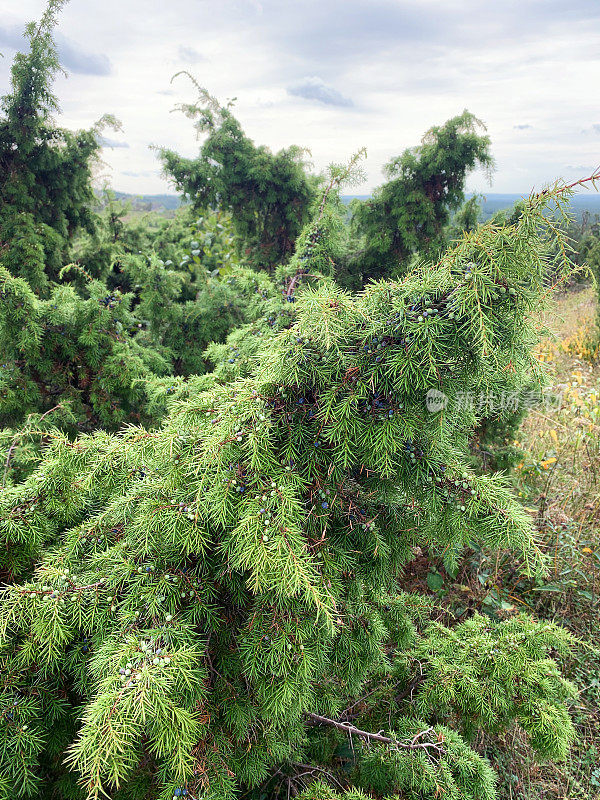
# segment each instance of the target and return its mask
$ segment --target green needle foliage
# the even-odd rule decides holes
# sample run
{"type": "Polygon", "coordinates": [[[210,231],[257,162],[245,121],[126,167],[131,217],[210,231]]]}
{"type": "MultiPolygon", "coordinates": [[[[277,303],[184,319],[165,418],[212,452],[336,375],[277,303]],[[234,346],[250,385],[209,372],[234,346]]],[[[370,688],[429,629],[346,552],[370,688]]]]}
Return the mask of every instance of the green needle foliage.
{"type": "Polygon", "coordinates": [[[224,249],[209,225],[206,230],[202,222],[187,233],[187,242],[178,242],[180,263],[139,255],[112,254],[120,283],[133,291],[127,293],[90,278],[81,267],[72,266],[66,273],[76,277],[70,284],[52,283],[49,299],[39,299],[24,280],[14,277],[0,266],[0,347],[2,354],[0,371],[0,452],[9,468],[0,484],[23,475],[39,456],[39,442],[53,426],[71,434],[102,428],[114,431],[125,422],[152,423],[162,416],[154,397],[153,382],[158,381],[164,393],[171,394],[174,379],[160,381],[160,376],[202,374],[209,360],[204,351],[209,342],[223,340],[234,327],[252,318],[249,300],[256,292],[261,275],[239,268],[239,278],[244,273],[246,286],[219,277],[219,262],[226,273],[231,269],[231,240],[224,249]]]}
{"type": "Polygon", "coordinates": [[[230,283],[211,276],[205,271],[196,283],[189,280],[189,273],[171,269],[160,259],[148,259],[139,257],[126,264],[125,272],[139,291],[139,302],[135,308],[135,313],[145,331],[135,339],[151,348],[157,342],[170,357],[173,375],[203,374],[206,368],[207,358],[203,351],[211,341],[222,341],[232,329],[245,321],[244,294],[237,294],[230,283]]]}
{"type": "Polygon", "coordinates": [[[201,211],[217,206],[231,213],[239,253],[255,268],[272,271],[294,253],[295,240],[310,217],[311,207],[317,196],[318,179],[307,174],[304,162],[306,151],[294,146],[274,154],[265,146],[257,146],[245,134],[231,110],[231,103],[224,107],[194,81],[200,100],[195,104],[186,104],[179,107],[189,118],[194,119],[198,135],[206,134],[198,159],[186,159],[167,149],[160,150],[160,155],[165,172],[174,182],[178,190],[191,200],[196,210],[201,211]]]}
{"type": "Polygon", "coordinates": [[[140,402],[145,393],[138,381],[155,371],[162,375],[170,366],[155,346],[136,343],[130,334],[138,329],[130,310],[131,297],[90,279],[83,269],[71,269],[64,273],[72,283],[63,282],[63,271],[75,233],[94,232],[96,219],[90,207],[94,199],[91,182],[92,167],[97,154],[99,127],[75,134],[55,126],[52,116],[58,107],[51,86],[60,67],[53,38],[57,14],[64,2],[51,0],[39,24],[31,24],[26,31],[30,51],[13,59],[11,92],[3,98],[0,125],[0,411],[1,486],[22,475],[35,463],[39,450],[39,435],[48,436],[55,425],[72,434],[102,426],[115,429],[126,419],[142,421],[140,402]]]}
{"type": "MultiPolygon", "coordinates": [[[[238,323],[223,343],[215,339],[216,324],[210,325],[211,318],[219,321],[219,308],[209,308],[203,330],[212,331],[214,341],[202,352],[195,350],[197,374],[203,373],[206,363],[215,365],[212,372],[185,380],[152,377],[147,381],[148,407],[155,419],[161,419],[172,404],[216,383],[225,383],[251,374],[261,360],[261,352],[278,333],[291,327],[296,319],[296,295],[305,285],[315,285],[331,279],[344,259],[347,242],[347,230],[343,220],[342,205],[338,195],[339,187],[355,181],[360,173],[359,163],[363,155],[361,150],[351,160],[349,165],[331,165],[329,172],[329,183],[315,209],[314,217],[298,237],[296,251],[288,263],[277,268],[274,276],[240,266],[229,267],[230,261],[217,271],[225,276],[225,281],[233,299],[230,310],[237,314],[238,323]]],[[[183,255],[180,266],[202,269],[206,259],[203,254],[192,257],[183,255]]],[[[161,295],[156,297],[156,315],[161,316],[161,295]]],[[[184,352],[187,342],[180,343],[176,352],[184,352]]],[[[197,332],[190,344],[200,341],[197,332]]]]}
{"type": "MultiPolygon", "coordinates": [[[[71,432],[89,431],[99,426],[115,430],[126,420],[143,420],[141,404],[145,394],[142,380],[153,374],[163,374],[169,370],[169,362],[156,347],[138,343],[130,334],[131,329],[137,330],[136,321],[130,310],[131,296],[109,291],[102,282],[88,282],[88,296],[84,299],[72,286],[55,284],[48,299],[42,300],[35,295],[24,279],[14,277],[0,265],[0,349],[2,356],[0,367],[0,425],[6,428],[0,441],[12,440],[18,428],[29,418],[26,438],[30,438],[32,418],[46,417],[46,428],[49,422],[71,432]]],[[[14,449],[6,456],[10,462],[15,454],[14,449]]]]}
{"type": "Polygon", "coordinates": [[[493,166],[489,136],[477,133],[484,126],[474,115],[465,110],[463,114],[447,121],[444,125],[431,128],[417,147],[405,150],[402,155],[390,160],[384,169],[388,181],[374,191],[373,197],[364,202],[354,201],[352,208],[352,225],[359,244],[352,263],[347,267],[350,275],[363,284],[372,279],[397,275],[406,270],[413,255],[436,258],[446,241],[446,228],[452,212],[458,210],[464,201],[464,187],[466,175],[478,166],[490,170],[493,166]]]}
{"type": "MultiPolygon", "coordinates": [[[[531,200],[515,226],[483,227],[463,238],[436,263],[419,266],[400,282],[378,282],[354,298],[326,280],[296,293],[296,322],[268,341],[251,376],[176,400],[160,430],[131,427],[116,435],[100,432],[74,440],[54,438],[37,470],[21,484],[5,490],[0,501],[1,558],[5,584],[0,605],[0,796],[128,799],[210,798],[214,800],[276,798],[305,791],[304,798],[443,798],[493,800],[494,770],[472,747],[473,734],[520,725],[541,757],[563,757],[573,733],[564,702],[573,692],[550,656],[568,650],[568,635],[559,627],[520,616],[498,625],[477,615],[453,630],[431,622],[427,599],[402,591],[402,570],[416,546],[443,554],[451,566],[469,544],[516,549],[533,570],[540,562],[530,519],[498,475],[477,475],[468,467],[468,447],[477,415],[457,402],[459,394],[501,384],[512,369],[524,375],[533,369],[534,313],[541,308],[553,229],[544,223],[543,210],[552,193],[531,200]],[[430,391],[443,392],[449,402],[436,413],[425,399],[430,391]]],[[[311,250],[323,251],[325,235],[315,223],[300,240],[301,275],[313,274],[311,250]]]]}
{"type": "Polygon", "coordinates": [[[343,261],[347,245],[347,231],[344,224],[338,192],[340,185],[355,180],[358,164],[363,154],[358,152],[347,167],[331,168],[328,186],[315,210],[313,218],[298,237],[296,251],[288,263],[279,267],[273,277],[261,275],[254,271],[233,271],[228,281],[235,292],[247,298],[246,311],[247,323],[234,329],[223,344],[213,343],[204,353],[215,365],[213,376],[217,381],[226,382],[250,374],[260,361],[261,353],[267,342],[281,331],[291,327],[296,319],[296,292],[307,285],[315,285],[329,280],[338,273],[339,266],[343,261]]]}
{"type": "Polygon", "coordinates": [[[125,422],[152,424],[146,408],[149,380],[161,375],[205,372],[204,348],[211,342],[223,340],[235,325],[246,321],[243,296],[237,296],[222,277],[230,269],[234,254],[232,225],[226,214],[209,212],[193,224],[189,210],[168,226],[165,221],[154,230],[124,219],[125,209],[109,197],[105,216],[99,217],[90,209],[96,201],[91,182],[91,168],[98,149],[98,128],[74,134],[56,127],[51,116],[58,106],[51,87],[59,66],[52,32],[62,3],[52,0],[40,23],[28,26],[29,53],[16,55],[12,70],[12,92],[3,99],[0,123],[0,340],[0,486],[16,480],[35,464],[41,442],[49,437],[55,427],[71,435],[100,428],[115,430],[125,422]],[[63,268],[71,254],[81,263],[63,268]]]}
{"type": "Polygon", "coordinates": [[[51,0],[39,24],[32,23],[25,29],[30,51],[16,56],[11,71],[11,92],[2,98],[0,124],[0,263],[14,275],[25,278],[36,293],[49,294],[49,280],[56,279],[64,263],[70,239],[78,229],[93,230],[94,216],[90,209],[94,199],[91,184],[91,169],[99,149],[98,135],[103,125],[116,123],[112,118],[104,117],[93,129],[75,133],[56,127],[51,116],[57,109],[56,99],[52,92],[52,82],[60,67],[53,38],[56,16],[66,0],[51,0]]]}
{"type": "Polygon", "coordinates": [[[172,258],[174,254],[173,243],[179,244],[188,232],[191,219],[186,219],[186,225],[179,224],[181,220],[168,220],[155,211],[140,215],[132,216],[132,204],[116,198],[111,190],[105,187],[100,197],[95,198],[98,211],[92,233],[81,229],[73,239],[70,250],[70,259],[76,262],[93,278],[105,281],[110,287],[124,290],[128,288],[119,271],[119,257],[126,254],[136,254],[156,252],[158,241],[164,246],[159,246],[161,256],[165,259],[172,258]],[[169,237],[167,231],[175,228],[179,238],[169,237]],[[171,248],[166,246],[165,238],[168,238],[171,248]]]}
{"type": "MultiPolygon", "coordinates": [[[[230,331],[245,320],[246,296],[235,291],[226,279],[234,262],[233,238],[229,219],[218,213],[210,213],[192,223],[181,232],[179,224],[175,225],[173,233],[182,237],[177,243],[176,263],[172,258],[163,259],[155,255],[121,255],[116,258],[114,268],[136,295],[135,311],[141,330],[136,340],[150,347],[158,345],[169,354],[175,375],[203,374],[206,366],[205,348],[212,341],[223,341],[230,331]]],[[[163,230],[159,241],[154,242],[154,250],[164,253],[176,248],[170,247],[168,231],[163,230]]]]}
{"type": "Polygon", "coordinates": [[[475,230],[479,223],[482,210],[481,203],[483,196],[476,194],[464,202],[462,206],[452,215],[445,234],[445,238],[451,243],[457,239],[459,239],[463,232],[475,230]]]}

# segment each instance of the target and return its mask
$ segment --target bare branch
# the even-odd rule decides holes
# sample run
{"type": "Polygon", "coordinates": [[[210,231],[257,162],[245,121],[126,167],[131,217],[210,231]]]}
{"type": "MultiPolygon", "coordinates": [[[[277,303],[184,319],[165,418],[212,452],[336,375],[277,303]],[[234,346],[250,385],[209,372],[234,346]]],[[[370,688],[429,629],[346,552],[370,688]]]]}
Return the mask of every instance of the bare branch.
{"type": "Polygon", "coordinates": [[[339,722],[326,717],[309,712],[304,712],[305,717],[314,724],[331,726],[346,733],[350,736],[355,736],[370,741],[377,741],[391,746],[409,750],[434,750],[442,755],[444,751],[440,743],[417,741],[422,737],[433,732],[433,727],[420,732],[409,742],[403,742],[384,735],[380,732],[376,733],[362,730],[349,723],[339,722]]]}

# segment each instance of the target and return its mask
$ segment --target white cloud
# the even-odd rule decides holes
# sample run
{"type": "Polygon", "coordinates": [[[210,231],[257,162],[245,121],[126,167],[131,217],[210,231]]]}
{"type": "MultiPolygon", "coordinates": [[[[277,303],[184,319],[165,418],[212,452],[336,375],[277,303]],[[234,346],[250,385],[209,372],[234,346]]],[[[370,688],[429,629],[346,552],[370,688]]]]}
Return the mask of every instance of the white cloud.
{"type": "Polygon", "coordinates": [[[178,49],[178,55],[180,60],[190,64],[196,64],[205,60],[205,56],[193,47],[191,47],[180,45],[178,49]]]}
{"type": "Polygon", "coordinates": [[[98,140],[100,144],[103,148],[125,148],[127,149],[131,146],[125,141],[117,140],[102,136],[100,136],[98,140]]]}
{"type": "Polygon", "coordinates": [[[343,107],[348,107],[353,105],[352,100],[333,87],[327,84],[319,77],[314,76],[307,77],[287,88],[287,93],[292,96],[299,97],[328,105],[343,107]]]}
{"type": "MultiPolygon", "coordinates": [[[[88,75],[109,75],[111,71],[110,61],[105,54],[88,51],[66,37],[58,30],[55,34],[57,49],[62,66],[69,71],[77,74],[88,75]]],[[[12,54],[17,50],[22,51],[28,49],[28,43],[23,34],[23,25],[14,24],[9,26],[0,26],[0,47],[5,48],[12,54]]]]}
{"type": "MultiPolygon", "coordinates": [[[[107,111],[122,121],[128,147],[105,148],[103,158],[112,170],[110,178],[115,189],[156,194],[168,189],[149,144],[165,145],[191,157],[198,151],[192,124],[180,114],[170,113],[176,102],[195,100],[193,86],[182,79],[170,84],[171,75],[186,64],[200,82],[222,100],[237,96],[235,111],[249,136],[275,150],[295,143],[309,148],[316,170],[348,157],[364,144],[368,150],[368,182],[357,191],[366,192],[381,181],[381,166],[391,157],[418,142],[425,130],[468,108],[487,124],[498,166],[491,189],[479,173],[469,180],[470,191],[526,192],[560,177],[566,166],[597,162],[598,105],[589,91],[590,77],[600,74],[600,5],[594,0],[508,0],[498,5],[469,0],[307,0],[294,3],[278,0],[127,0],[105,0],[101,3],[72,2],[61,13],[59,34],[80,53],[102,54],[95,70],[57,79],[62,124],[74,128],[87,127],[107,111]]],[[[18,34],[27,20],[39,18],[46,0],[0,0],[2,30],[18,34]]],[[[8,87],[11,52],[0,40],[0,94],[8,87]]]]}

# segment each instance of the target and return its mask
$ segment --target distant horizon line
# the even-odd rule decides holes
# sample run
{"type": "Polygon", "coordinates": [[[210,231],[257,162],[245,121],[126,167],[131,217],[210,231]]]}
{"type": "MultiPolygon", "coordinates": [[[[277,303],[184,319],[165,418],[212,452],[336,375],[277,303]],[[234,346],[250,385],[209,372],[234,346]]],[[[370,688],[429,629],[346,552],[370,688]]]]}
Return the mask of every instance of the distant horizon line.
{"type": "MultiPolygon", "coordinates": [[[[109,189],[116,194],[129,197],[152,198],[157,198],[164,197],[181,199],[182,195],[175,192],[129,192],[113,188],[109,189]]],[[[509,192],[493,192],[475,191],[465,192],[465,197],[470,198],[474,196],[501,198],[499,197],[529,197],[535,190],[530,190],[526,192],[515,191],[509,192]]],[[[600,203],[600,191],[595,193],[582,188],[582,190],[575,192],[574,198],[582,198],[595,199],[600,203]]],[[[361,198],[366,198],[371,197],[373,193],[353,193],[341,194],[340,197],[361,198]]],[[[100,195],[101,191],[95,192],[100,195]]]]}

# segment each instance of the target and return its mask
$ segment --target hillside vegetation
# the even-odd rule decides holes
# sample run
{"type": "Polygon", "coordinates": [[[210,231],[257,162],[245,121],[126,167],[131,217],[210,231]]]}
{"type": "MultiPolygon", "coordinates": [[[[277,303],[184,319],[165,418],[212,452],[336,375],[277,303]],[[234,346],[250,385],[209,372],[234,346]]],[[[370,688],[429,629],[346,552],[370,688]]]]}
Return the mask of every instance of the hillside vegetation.
{"type": "Polygon", "coordinates": [[[468,111],[428,130],[420,143],[390,160],[374,195],[345,204],[342,196],[360,184],[364,151],[316,176],[298,145],[276,153],[248,138],[234,112],[193,80],[199,100],[179,107],[201,138],[197,158],[159,149],[158,158],[184,202],[165,213],[92,186],[107,116],[87,132],[59,128],[53,82],[60,69],[54,35],[62,0],[51,0],[42,19],[27,28],[28,50],[14,58],[11,90],[2,101],[0,136],[0,799],[109,800],[479,800],[596,797],[600,788],[598,667],[600,346],[595,280],[600,267],[599,219],[572,219],[569,202],[577,190],[594,190],[599,174],[549,186],[482,221],[478,199],[464,195],[466,178],[475,167],[493,168],[492,144],[481,121],[468,111]]]}

